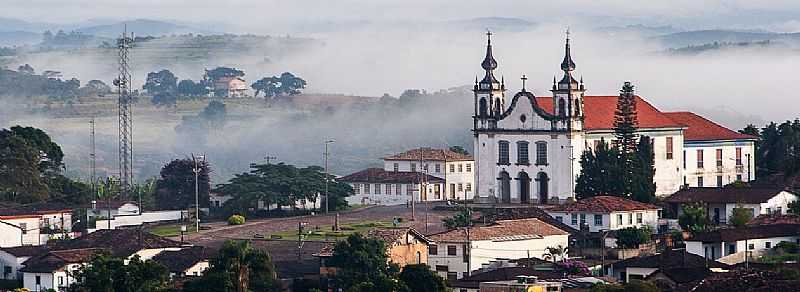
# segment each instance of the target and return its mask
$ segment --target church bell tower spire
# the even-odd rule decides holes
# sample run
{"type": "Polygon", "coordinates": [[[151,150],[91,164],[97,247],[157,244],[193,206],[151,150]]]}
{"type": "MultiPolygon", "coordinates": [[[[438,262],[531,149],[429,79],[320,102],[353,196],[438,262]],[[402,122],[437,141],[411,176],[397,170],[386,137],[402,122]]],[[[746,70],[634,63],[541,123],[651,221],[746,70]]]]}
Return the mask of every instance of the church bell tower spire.
{"type": "Polygon", "coordinates": [[[493,55],[492,38],[492,32],[488,30],[486,34],[487,38],[486,51],[483,61],[481,63],[481,67],[485,72],[484,77],[476,83],[473,90],[475,94],[475,111],[474,115],[475,123],[475,129],[495,126],[497,119],[505,109],[505,98],[504,96],[505,86],[504,82],[497,81],[494,71],[498,68],[498,63],[493,55]]]}
{"type": "Polygon", "coordinates": [[[573,77],[573,73],[576,69],[576,65],[571,55],[571,41],[569,28],[566,33],[564,57],[559,67],[563,72],[563,76],[561,80],[556,83],[554,79],[553,95],[554,114],[560,117],[564,127],[570,130],[582,131],[583,111],[583,100],[585,88],[582,80],[580,83],[573,77]]]}

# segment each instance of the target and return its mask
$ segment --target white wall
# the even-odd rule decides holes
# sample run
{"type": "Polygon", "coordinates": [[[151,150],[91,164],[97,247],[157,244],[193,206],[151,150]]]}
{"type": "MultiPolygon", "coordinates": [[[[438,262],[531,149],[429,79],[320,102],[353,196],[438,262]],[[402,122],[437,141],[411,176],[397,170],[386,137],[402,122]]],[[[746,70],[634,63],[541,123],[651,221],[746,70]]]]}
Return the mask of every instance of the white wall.
{"type": "Polygon", "coordinates": [[[205,270],[209,269],[209,262],[207,261],[202,261],[197,263],[185,271],[184,276],[202,276],[205,270]]]}
{"type": "Polygon", "coordinates": [[[1,224],[0,225],[0,247],[12,247],[24,245],[41,245],[46,243],[40,236],[40,231],[39,227],[40,221],[39,217],[31,217],[29,218],[21,218],[3,219],[2,221],[8,224],[1,224]],[[23,225],[26,230],[25,234],[21,234],[22,232],[19,227],[23,225]],[[16,227],[9,226],[9,224],[16,226],[16,227]]]}
{"type": "Polygon", "coordinates": [[[743,140],[741,141],[699,142],[693,141],[685,143],[684,148],[686,155],[686,165],[685,174],[687,184],[691,187],[698,187],[698,177],[703,177],[703,186],[708,187],[712,187],[717,186],[717,177],[722,176],[722,186],[736,181],[737,175],[741,175],[742,181],[755,180],[754,142],[743,140]],[[703,150],[703,168],[697,168],[697,150],[703,150]],[[737,167],[735,158],[736,152],[736,148],[741,148],[742,155],[741,159],[742,165],[737,167]],[[722,149],[722,167],[717,167],[716,152],[717,149],[722,149]],[[748,179],[748,162],[747,153],[750,156],[749,167],[750,174],[748,179]]]}
{"type": "Polygon", "coordinates": [[[411,201],[413,196],[415,202],[432,201],[441,201],[446,199],[444,195],[444,183],[427,183],[427,191],[425,196],[420,196],[419,188],[421,184],[403,184],[349,183],[354,190],[354,195],[346,197],[348,204],[366,204],[389,205],[400,205],[405,204],[411,201]],[[390,194],[387,194],[387,185],[391,190],[390,194]],[[398,185],[400,188],[400,194],[396,192],[398,185]],[[369,191],[367,191],[366,185],[369,185],[369,191]],[[380,192],[378,192],[378,185],[380,188],[380,192]],[[411,193],[409,196],[409,189],[411,193]]]}
{"type": "Polygon", "coordinates": [[[729,255],[729,247],[732,243],[736,247],[734,253],[743,252],[746,248],[755,254],[759,254],[767,250],[775,247],[778,243],[783,241],[800,243],[800,234],[795,236],[791,236],[764,238],[756,239],[742,240],[734,242],[724,242],[704,243],[697,241],[685,241],[687,252],[701,256],[710,258],[715,260],[721,257],[729,255]],[[716,251],[712,258],[710,248],[715,247],[716,251]],[[769,248],[765,247],[767,243],[771,244],[769,248]],[[752,245],[753,249],[748,247],[752,245]]]}
{"type": "Polygon", "coordinates": [[[585,222],[588,224],[590,232],[599,232],[603,230],[614,230],[632,227],[650,226],[655,231],[657,231],[658,223],[658,210],[641,210],[639,211],[606,213],[576,212],[562,212],[546,211],[550,216],[556,219],[561,218],[561,222],[579,230],[581,226],[581,214],[585,215],[585,222]],[[602,215],[602,225],[596,225],[595,223],[594,215],[602,215]],[[641,214],[642,218],[642,223],[638,223],[637,218],[637,214],[641,214]],[[619,224],[617,215],[622,215],[623,219],[622,224],[619,224]],[[572,214],[576,214],[576,221],[573,225],[572,218],[572,214]],[[632,216],[633,224],[629,224],[629,216],[632,216]]]}
{"type": "MultiPolygon", "coordinates": [[[[186,211],[178,210],[170,210],[166,211],[161,211],[145,212],[140,215],[134,216],[118,216],[111,220],[111,229],[116,229],[117,227],[128,226],[137,226],[145,223],[149,223],[165,221],[176,221],[188,218],[185,214],[182,216],[181,214],[186,211]]],[[[96,229],[91,231],[102,229],[108,229],[108,220],[96,220],[96,229]]]]}
{"type": "Polygon", "coordinates": [[[18,279],[18,270],[23,266],[22,263],[31,257],[22,257],[18,258],[15,256],[4,251],[0,250],[0,274],[5,270],[5,267],[10,267],[11,269],[10,274],[3,274],[3,279],[18,279]]]}
{"type": "Polygon", "coordinates": [[[56,284],[55,286],[53,274],[45,273],[24,273],[23,278],[23,287],[28,289],[33,292],[44,291],[48,289],[56,289],[56,284]],[[37,275],[40,279],[40,285],[36,285],[36,279],[37,275]]]}

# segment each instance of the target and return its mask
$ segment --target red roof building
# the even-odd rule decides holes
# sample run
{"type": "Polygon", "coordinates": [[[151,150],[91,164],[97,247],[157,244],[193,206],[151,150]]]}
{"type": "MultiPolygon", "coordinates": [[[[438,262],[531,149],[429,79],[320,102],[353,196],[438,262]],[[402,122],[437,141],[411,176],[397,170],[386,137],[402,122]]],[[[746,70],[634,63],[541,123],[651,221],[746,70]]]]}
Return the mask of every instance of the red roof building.
{"type": "Polygon", "coordinates": [[[687,129],[684,132],[684,141],[698,141],[721,140],[755,140],[757,137],[733,131],[703,117],[691,112],[667,112],[663,114],[687,129]]]}

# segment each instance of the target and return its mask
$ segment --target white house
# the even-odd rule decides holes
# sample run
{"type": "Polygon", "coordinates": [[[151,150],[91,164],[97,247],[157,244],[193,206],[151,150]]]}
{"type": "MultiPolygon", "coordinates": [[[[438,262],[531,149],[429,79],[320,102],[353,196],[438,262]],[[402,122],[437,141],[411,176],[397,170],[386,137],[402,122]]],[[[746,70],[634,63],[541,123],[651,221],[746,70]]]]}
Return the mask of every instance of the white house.
{"type": "Polygon", "coordinates": [[[729,268],[726,264],[721,263],[690,253],[683,249],[678,250],[670,249],[658,254],[631,258],[616,262],[606,267],[606,274],[612,276],[621,282],[626,283],[632,280],[642,280],[659,271],[671,271],[675,269],[680,269],[698,275],[685,275],[684,277],[694,277],[698,280],[702,279],[710,272],[709,269],[714,268],[724,269],[729,268]]]}
{"type": "Polygon", "coordinates": [[[418,148],[383,158],[384,162],[384,170],[388,171],[405,172],[419,172],[438,177],[445,180],[445,184],[443,190],[444,198],[451,200],[458,200],[471,199],[474,194],[473,188],[474,182],[474,160],[472,156],[454,152],[448,149],[418,148]]]}
{"type": "MultiPolygon", "coordinates": [[[[474,140],[476,200],[482,202],[537,204],[563,203],[569,198],[574,198],[575,181],[580,173],[579,159],[584,151],[593,149],[600,140],[611,141],[613,137],[613,123],[618,95],[586,95],[587,88],[583,81],[575,79],[576,65],[571,56],[570,41],[567,37],[564,58],[560,66],[563,76],[559,81],[554,78],[551,89],[552,96],[536,96],[526,86],[527,79],[523,76],[521,89],[512,96],[506,96],[506,84],[496,79],[495,74],[498,64],[493,55],[491,39],[487,45],[486,55],[481,65],[485,73],[483,79],[475,81],[473,125],[474,140]]],[[[703,176],[722,176],[724,182],[739,178],[744,181],[755,179],[754,167],[749,168],[749,175],[736,176],[755,163],[751,156],[754,137],[736,133],[691,113],[663,113],[642,97],[635,96],[638,134],[651,137],[654,143],[656,195],[663,196],[676,192],[685,184],[684,177],[690,180],[703,176]],[[683,147],[698,149],[722,149],[723,165],[719,168],[686,171],[689,164],[683,147]]]]}
{"type": "Polygon", "coordinates": [[[744,255],[746,250],[750,257],[756,257],[783,241],[796,243],[800,244],[800,224],[772,224],[768,225],[749,226],[737,228],[726,228],[705,232],[695,233],[688,239],[684,241],[688,252],[710,259],[717,260],[725,257],[729,259],[724,262],[732,264],[744,261],[744,255]]]}
{"type": "Polygon", "coordinates": [[[199,246],[193,246],[191,247],[184,248],[177,250],[165,250],[152,257],[152,260],[161,264],[167,268],[170,273],[170,277],[195,277],[202,276],[203,272],[209,268],[209,262],[204,248],[199,246]]]}
{"type": "Polygon", "coordinates": [[[545,210],[550,216],[563,223],[580,231],[582,226],[588,227],[589,232],[598,232],[606,230],[616,230],[631,227],[638,227],[648,226],[652,228],[654,232],[657,231],[660,208],[657,206],[614,196],[596,196],[580,200],[574,203],[554,206],[545,210]]]}
{"type": "Polygon", "coordinates": [[[428,265],[442,276],[451,279],[461,278],[491,262],[500,259],[543,258],[547,247],[567,247],[569,243],[568,239],[569,233],[554,226],[537,219],[521,219],[517,220],[501,220],[487,226],[476,226],[469,229],[469,234],[466,228],[455,229],[427,236],[436,244],[429,245],[428,265]]]}
{"type": "Polygon", "coordinates": [[[87,210],[87,216],[90,218],[108,218],[110,213],[111,218],[119,216],[131,216],[140,214],[140,208],[136,202],[128,201],[111,200],[111,201],[102,200],[92,201],[87,210]]]}
{"type": "Polygon", "coordinates": [[[665,115],[688,128],[684,132],[684,145],[682,167],[684,171],[683,184],[692,187],[720,187],[736,181],[750,181],[755,179],[755,166],[753,162],[756,137],[736,132],[721,126],[705,118],[690,112],[669,112],[665,115]]]}
{"type": "Polygon", "coordinates": [[[43,238],[40,232],[40,224],[41,216],[37,214],[30,214],[26,215],[20,215],[0,216],[0,247],[11,247],[27,245],[41,245],[47,242],[47,237],[43,238]]]}
{"type": "Polygon", "coordinates": [[[752,211],[753,217],[763,214],[786,214],[788,211],[788,204],[798,200],[798,196],[790,192],[780,188],[768,188],[734,187],[733,186],[721,188],[692,188],[681,190],[664,200],[672,205],[673,210],[676,210],[678,215],[682,214],[683,210],[682,206],[687,203],[703,203],[706,208],[706,213],[711,221],[716,224],[725,224],[729,222],[735,208],[744,208],[752,211]]]}
{"type": "Polygon", "coordinates": [[[381,168],[370,168],[339,178],[338,180],[352,185],[355,194],[346,198],[349,204],[367,204],[394,205],[405,204],[413,200],[417,202],[445,200],[444,191],[445,180],[441,178],[419,172],[405,171],[387,171],[381,168]]]}
{"type": "Polygon", "coordinates": [[[23,287],[35,292],[44,291],[51,289],[58,291],[64,291],[77,280],[73,276],[75,272],[91,260],[94,255],[101,251],[102,249],[88,248],[86,249],[75,249],[52,251],[30,259],[25,262],[24,267],[20,270],[23,274],[23,287]]]}
{"type": "Polygon", "coordinates": [[[2,271],[2,279],[9,280],[20,279],[22,274],[19,270],[24,267],[23,263],[32,257],[47,254],[48,250],[45,246],[19,246],[17,247],[12,247],[0,248],[0,268],[2,271]]]}

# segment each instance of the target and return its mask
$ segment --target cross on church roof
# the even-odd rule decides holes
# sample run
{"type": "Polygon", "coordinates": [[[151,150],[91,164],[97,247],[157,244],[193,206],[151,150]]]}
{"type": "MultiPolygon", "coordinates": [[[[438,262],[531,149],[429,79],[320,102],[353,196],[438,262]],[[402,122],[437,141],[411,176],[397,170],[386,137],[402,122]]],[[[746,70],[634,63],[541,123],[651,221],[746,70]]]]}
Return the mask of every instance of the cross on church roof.
{"type": "Polygon", "coordinates": [[[522,82],[522,91],[524,92],[526,89],[526,81],[528,78],[523,74],[521,78],[522,82]]]}

